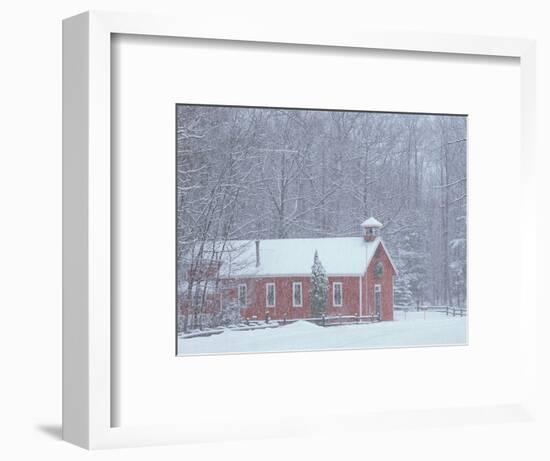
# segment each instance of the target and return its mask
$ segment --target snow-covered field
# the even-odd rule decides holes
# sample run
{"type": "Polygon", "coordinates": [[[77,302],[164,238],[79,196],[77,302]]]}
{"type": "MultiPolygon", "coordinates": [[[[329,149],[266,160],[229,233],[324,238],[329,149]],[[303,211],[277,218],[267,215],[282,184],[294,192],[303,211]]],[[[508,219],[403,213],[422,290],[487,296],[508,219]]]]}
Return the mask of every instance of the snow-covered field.
{"type": "Polygon", "coordinates": [[[349,349],[438,345],[458,345],[467,343],[467,317],[448,317],[444,314],[411,312],[407,313],[397,312],[393,322],[384,322],[369,324],[354,324],[338,326],[322,327],[303,320],[277,328],[252,331],[229,331],[208,337],[178,339],[178,355],[260,352],[274,352],[304,350],[349,349]]]}

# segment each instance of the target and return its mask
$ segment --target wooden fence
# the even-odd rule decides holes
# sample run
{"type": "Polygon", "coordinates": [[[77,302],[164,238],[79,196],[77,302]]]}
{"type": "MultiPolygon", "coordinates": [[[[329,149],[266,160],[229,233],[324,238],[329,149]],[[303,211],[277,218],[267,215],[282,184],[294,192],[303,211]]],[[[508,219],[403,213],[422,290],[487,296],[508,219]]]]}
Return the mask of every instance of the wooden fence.
{"type": "Polygon", "coordinates": [[[462,317],[467,315],[467,307],[447,306],[394,306],[394,310],[399,311],[408,311],[431,312],[437,312],[446,314],[448,316],[458,316],[462,317]]]}
{"type": "Polygon", "coordinates": [[[244,331],[265,329],[278,327],[291,324],[298,321],[307,321],[325,327],[348,324],[372,323],[381,321],[379,315],[375,314],[361,316],[357,315],[323,316],[318,317],[272,320],[268,318],[264,320],[254,320],[246,319],[243,323],[226,327],[207,328],[202,330],[198,330],[187,333],[180,333],[178,338],[190,339],[200,337],[206,337],[219,334],[229,330],[234,331],[244,331]]]}
{"type": "MultiPolygon", "coordinates": [[[[264,320],[253,320],[247,319],[241,324],[228,327],[222,327],[212,328],[186,333],[180,333],[179,338],[187,338],[202,337],[220,334],[227,330],[240,331],[256,330],[270,328],[276,328],[280,326],[288,325],[298,321],[307,321],[322,326],[327,327],[348,324],[373,323],[381,321],[379,314],[371,314],[362,316],[356,315],[322,316],[316,317],[275,320],[267,318],[264,320]]],[[[462,317],[467,315],[467,309],[464,307],[450,306],[394,306],[394,310],[406,312],[414,311],[423,312],[437,312],[454,317],[458,316],[462,317]]]]}
{"type": "Polygon", "coordinates": [[[193,331],[188,333],[180,333],[178,336],[181,338],[187,338],[187,339],[199,337],[206,337],[223,333],[225,331],[231,330],[232,331],[245,331],[265,329],[276,328],[280,326],[280,322],[274,321],[267,322],[261,321],[255,321],[253,322],[243,323],[226,327],[206,328],[202,330],[193,331]]]}
{"type": "Polygon", "coordinates": [[[279,320],[280,325],[284,325],[289,324],[300,320],[314,323],[320,326],[326,326],[324,327],[347,324],[368,323],[379,322],[381,317],[377,314],[371,314],[362,316],[356,315],[325,316],[305,318],[279,320]]]}

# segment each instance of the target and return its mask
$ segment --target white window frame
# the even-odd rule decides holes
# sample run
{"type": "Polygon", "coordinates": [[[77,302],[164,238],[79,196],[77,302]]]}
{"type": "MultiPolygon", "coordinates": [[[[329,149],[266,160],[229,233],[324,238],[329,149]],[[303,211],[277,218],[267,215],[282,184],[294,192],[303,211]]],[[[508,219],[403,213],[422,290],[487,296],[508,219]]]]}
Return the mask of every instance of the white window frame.
{"type": "Polygon", "coordinates": [[[333,282],[332,287],[332,303],[333,307],[343,307],[343,283],[341,282],[333,282]],[[336,290],[336,286],[340,286],[340,303],[336,303],[336,296],[335,298],[336,290]]]}
{"type": "Polygon", "coordinates": [[[266,308],[271,308],[275,307],[276,303],[276,284],[272,282],[268,282],[270,283],[266,283],[265,288],[266,286],[265,293],[265,304],[266,308]],[[268,292],[269,294],[269,289],[272,285],[273,289],[273,303],[269,305],[269,299],[268,292]]]}
{"type": "Polygon", "coordinates": [[[292,306],[295,307],[303,307],[303,291],[302,282],[292,282],[292,306]],[[295,301],[295,288],[296,286],[300,286],[300,304],[296,304],[295,301]]]}
{"type": "Polygon", "coordinates": [[[244,284],[239,284],[237,288],[237,300],[240,307],[246,307],[247,303],[247,285],[243,283],[244,284]],[[241,290],[244,286],[244,303],[241,302],[241,290]]]}

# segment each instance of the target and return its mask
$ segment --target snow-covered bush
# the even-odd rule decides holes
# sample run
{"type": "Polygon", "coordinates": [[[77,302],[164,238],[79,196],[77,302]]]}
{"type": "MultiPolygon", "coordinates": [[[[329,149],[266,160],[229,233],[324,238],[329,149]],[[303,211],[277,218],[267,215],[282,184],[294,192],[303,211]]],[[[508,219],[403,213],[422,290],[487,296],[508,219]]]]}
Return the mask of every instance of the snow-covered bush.
{"type": "Polygon", "coordinates": [[[236,325],[242,322],[241,311],[239,304],[236,302],[230,302],[225,304],[224,305],[220,313],[213,319],[216,326],[223,326],[236,325]]]}

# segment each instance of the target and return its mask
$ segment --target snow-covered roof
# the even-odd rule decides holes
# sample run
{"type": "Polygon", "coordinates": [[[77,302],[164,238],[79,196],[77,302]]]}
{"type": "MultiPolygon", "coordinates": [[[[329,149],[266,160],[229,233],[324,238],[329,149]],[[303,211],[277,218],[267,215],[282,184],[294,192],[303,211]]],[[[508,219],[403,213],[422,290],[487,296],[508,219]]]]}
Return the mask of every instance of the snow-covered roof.
{"type": "Polygon", "coordinates": [[[379,245],[383,242],[378,238],[370,242],[365,241],[362,237],[340,237],[336,238],[271,239],[259,241],[260,264],[256,267],[256,248],[255,241],[230,241],[226,243],[225,253],[222,258],[223,263],[220,269],[222,277],[247,277],[270,276],[299,275],[310,275],[315,251],[317,251],[320,259],[328,275],[359,275],[364,274],[379,245]]]}
{"type": "Polygon", "coordinates": [[[381,223],[376,219],[374,217],[370,217],[361,224],[361,227],[366,228],[379,228],[383,227],[382,223],[381,223]]]}

